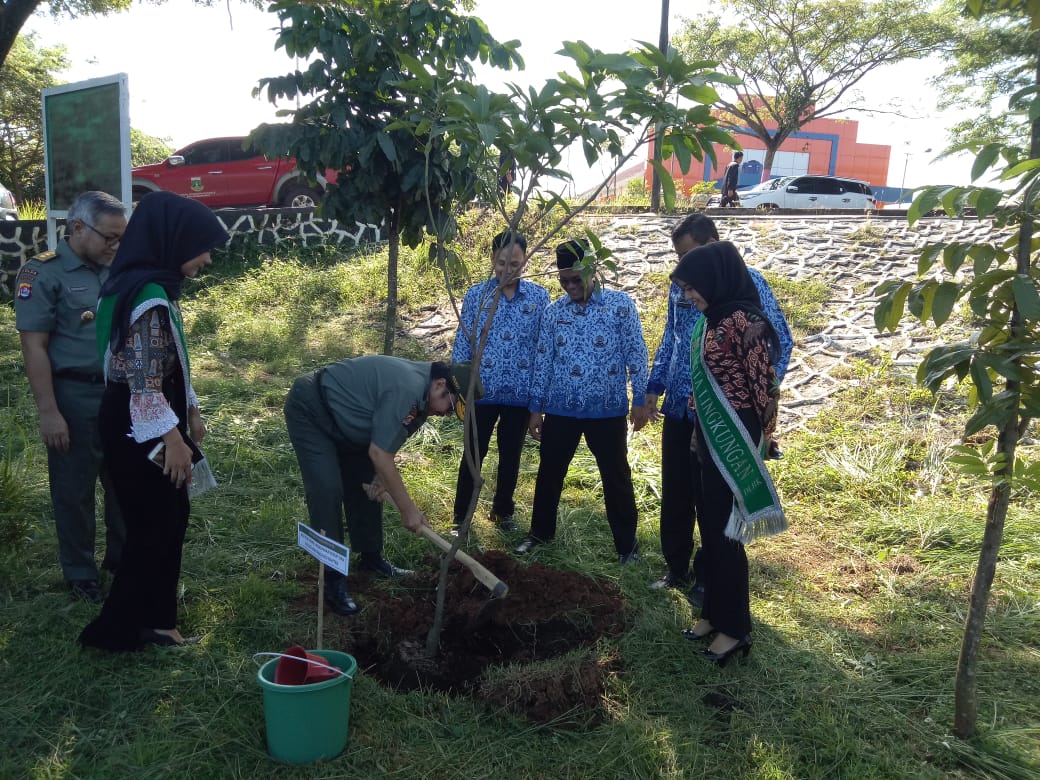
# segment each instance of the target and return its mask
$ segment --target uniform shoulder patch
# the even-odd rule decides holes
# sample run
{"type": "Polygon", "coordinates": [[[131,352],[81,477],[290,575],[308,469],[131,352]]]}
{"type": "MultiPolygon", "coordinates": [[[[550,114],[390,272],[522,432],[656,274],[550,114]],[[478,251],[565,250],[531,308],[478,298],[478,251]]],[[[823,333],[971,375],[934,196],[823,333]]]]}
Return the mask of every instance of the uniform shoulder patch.
{"type": "Polygon", "coordinates": [[[52,250],[48,250],[35,256],[31,258],[40,262],[46,262],[56,257],[57,255],[56,251],[52,250]]]}

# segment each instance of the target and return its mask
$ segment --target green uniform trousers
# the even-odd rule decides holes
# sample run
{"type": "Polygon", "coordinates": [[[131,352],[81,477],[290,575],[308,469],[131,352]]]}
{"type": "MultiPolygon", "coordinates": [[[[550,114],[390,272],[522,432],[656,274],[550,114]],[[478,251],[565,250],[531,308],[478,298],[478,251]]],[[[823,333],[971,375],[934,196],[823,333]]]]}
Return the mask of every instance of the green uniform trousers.
{"type": "Polygon", "coordinates": [[[105,384],[55,377],[53,381],[55,397],[58,407],[68,426],[70,445],[66,453],[48,447],[48,464],[50,491],[59,548],[59,558],[65,580],[98,580],[99,573],[95,557],[96,513],[96,483],[100,477],[104,493],[103,508],[106,531],[106,543],[103,566],[114,571],[121,557],[126,531],[103,456],[98,424],[98,414],[105,384]]]}
{"type": "Polygon", "coordinates": [[[383,554],[382,504],[369,499],[361,486],[370,481],[374,478],[374,465],[368,455],[368,445],[351,442],[341,436],[319,392],[317,384],[317,371],[297,378],[289,391],[284,410],[289,437],[298,461],[303,481],[310,525],[335,541],[343,543],[343,518],[345,513],[351,549],[367,557],[378,558],[383,554]]]}

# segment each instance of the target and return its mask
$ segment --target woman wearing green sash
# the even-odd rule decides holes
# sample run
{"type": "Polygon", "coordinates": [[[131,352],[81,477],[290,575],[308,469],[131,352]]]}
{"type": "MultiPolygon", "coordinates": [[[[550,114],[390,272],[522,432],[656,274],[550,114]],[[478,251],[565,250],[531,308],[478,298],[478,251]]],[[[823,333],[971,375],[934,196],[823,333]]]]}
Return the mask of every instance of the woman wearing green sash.
{"type": "Polygon", "coordinates": [[[692,478],[701,484],[699,516],[705,561],[705,598],[699,622],[683,633],[689,640],[710,643],[699,652],[721,667],[735,654],[748,655],[752,643],[747,560],[744,545],[754,539],[782,531],[787,524],[761,454],[776,424],[778,386],[774,366],[779,347],[775,331],[761,308],[759,293],[737,249],[727,241],[700,246],[683,256],[670,278],[703,314],[694,330],[691,346],[692,403],[697,412],[697,427],[690,448],[694,450],[692,478]]]}
{"type": "Polygon", "coordinates": [[[80,635],[81,644],[107,650],[136,650],[150,644],[179,645],[186,641],[177,628],[177,593],[182,547],[189,515],[188,488],[192,480],[192,465],[202,457],[196,446],[206,433],[191,384],[188,356],[178,303],[184,278],[192,278],[211,261],[210,251],[228,241],[228,235],[211,210],[199,203],[164,191],[144,196],[128,223],[98,305],[97,334],[107,384],[98,418],[105,458],[111,463],[115,491],[128,530],[122,559],[101,613],[80,635]]]}

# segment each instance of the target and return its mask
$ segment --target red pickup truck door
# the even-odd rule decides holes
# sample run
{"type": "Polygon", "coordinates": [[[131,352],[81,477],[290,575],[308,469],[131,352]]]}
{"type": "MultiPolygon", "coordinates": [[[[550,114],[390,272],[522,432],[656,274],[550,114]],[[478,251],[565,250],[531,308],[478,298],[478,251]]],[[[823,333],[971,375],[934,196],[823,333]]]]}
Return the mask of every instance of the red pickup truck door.
{"type": "Polygon", "coordinates": [[[175,166],[167,164],[159,185],[163,189],[198,200],[211,207],[218,207],[224,205],[222,175],[227,162],[229,143],[225,140],[201,142],[183,150],[184,164],[175,166]]]}
{"type": "Polygon", "coordinates": [[[228,162],[221,177],[221,197],[224,205],[235,206],[268,205],[272,196],[272,192],[280,166],[278,159],[269,159],[249,149],[243,150],[237,142],[231,141],[228,162]]]}

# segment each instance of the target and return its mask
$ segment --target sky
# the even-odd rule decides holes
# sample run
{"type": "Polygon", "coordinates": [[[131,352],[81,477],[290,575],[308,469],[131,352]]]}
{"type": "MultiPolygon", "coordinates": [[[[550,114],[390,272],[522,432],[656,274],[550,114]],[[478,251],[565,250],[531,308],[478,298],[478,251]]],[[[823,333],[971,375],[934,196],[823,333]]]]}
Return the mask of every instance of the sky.
{"type": "MultiPolygon", "coordinates": [[[[60,77],[71,82],[123,73],[128,74],[131,126],[147,134],[164,138],[176,149],[203,138],[245,134],[262,122],[281,122],[267,99],[250,96],[260,78],[287,74],[296,68],[296,62],[274,46],[278,17],[232,0],[205,9],[183,0],[171,0],[159,6],[136,4],[130,12],[102,17],[62,18],[56,21],[45,15],[33,16],[22,32],[36,32],[38,46],[66,45],[72,66],[60,77]]],[[[498,40],[520,39],[526,70],[501,73],[485,68],[478,74],[492,89],[500,89],[503,83],[541,84],[570,62],[556,54],[564,40],[582,40],[603,51],[625,51],[636,41],[658,41],[660,22],[659,4],[626,0],[479,0],[473,13],[483,19],[498,40]]],[[[845,116],[859,121],[859,142],[892,145],[888,182],[870,183],[913,186],[936,183],[967,184],[971,159],[963,156],[942,162],[932,160],[945,143],[945,128],[955,119],[937,114],[935,91],[926,85],[926,76],[939,70],[936,63],[916,63],[882,69],[865,80],[863,90],[871,105],[880,107],[898,101],[913,118],[852,113],[845,116]]],[[[670,0],[672,35],[681,29],[681,18],[708,11],[706,0],[670,0]]],[[[579,191],[601,180],[606,172],[588,171],[579,152],[568,158],[579,191]]]]}

